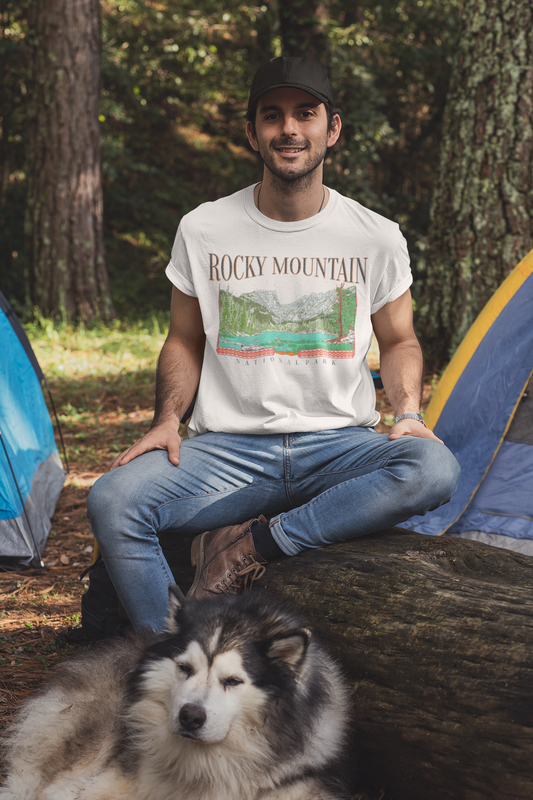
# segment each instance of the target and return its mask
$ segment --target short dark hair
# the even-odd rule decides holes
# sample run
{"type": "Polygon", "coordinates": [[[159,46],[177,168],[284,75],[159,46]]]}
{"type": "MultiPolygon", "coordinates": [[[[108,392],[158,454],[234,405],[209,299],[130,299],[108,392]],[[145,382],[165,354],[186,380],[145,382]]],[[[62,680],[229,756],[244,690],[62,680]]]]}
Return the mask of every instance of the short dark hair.
{"type": "MultiPolygon", "coordinates": [[[[340,108],[335,107],[335,106],[328,102],[324,104],[326,108],[328,127],[328,134],[332,131],[335,126],[334,121],[335,116],[340,116],[341,112],[340,108]]],[[[255,137],[256,131],[255,125],[258,102],[249,107],[246,114],[246,121],[251,123],[252,131],[255,137]]]]}

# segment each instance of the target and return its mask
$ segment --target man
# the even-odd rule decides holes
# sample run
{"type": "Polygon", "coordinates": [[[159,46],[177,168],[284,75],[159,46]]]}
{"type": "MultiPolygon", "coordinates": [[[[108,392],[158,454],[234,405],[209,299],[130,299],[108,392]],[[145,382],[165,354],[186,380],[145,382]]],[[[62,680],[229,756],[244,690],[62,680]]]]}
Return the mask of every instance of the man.
{"type": "Polygon", "coordinates": [[[419,412],[423,357],[412,325],[411,276],[406,245],[397,225],[322,185],[324,157],[340,136],[341,122],[328,79],[320,64],[304,58],[276,58],[261,67],[253,80],[247,119],[247,137],[263,162],[263,182],[192,211],[182,219],[166,273],[173,283],[170,330],[158,363],[155,415],[151,430],[116,460],[110,472],[95,484],[87,504],[94,532],[117,592],[134,625],[162,628],[166,614],[168,585],[173,579],[158,542],[159,532],[196,533],[191,554],[197,570],[191,593],[198,597],[239,590],[260,576],[269,560],[389,527],[448,501],[457,486],[460,468],[451,453],[425,426],[419,412]],[[374,386],[365,357],[374,331],[379,342],[382,380],[397,418],[389,436],[377,433],[374,386]],[[179,440],[178,423],[197,394],[187,442],[179,440]]]}

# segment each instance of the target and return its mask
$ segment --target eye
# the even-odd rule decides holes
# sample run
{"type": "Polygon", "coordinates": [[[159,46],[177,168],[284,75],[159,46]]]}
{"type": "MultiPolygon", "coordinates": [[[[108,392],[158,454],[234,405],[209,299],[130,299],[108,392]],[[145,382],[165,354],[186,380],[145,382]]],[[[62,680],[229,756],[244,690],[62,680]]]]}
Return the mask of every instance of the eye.
{"type": "Polygon", "coordinates": [[[187,677],[185,678],[189,678],[193,675],[193,671],[191,667],[191,666],[185,663],[179,663],[178,666],[179,670],[187,677]]]}
{"type": "Polygon", "coordinates": [[[228,678],[222,679],[221,682],[224,687],[224,688],[233,687],[244,683],[244,681],[238,678],[234,677],[230,677],[228,678]]]}

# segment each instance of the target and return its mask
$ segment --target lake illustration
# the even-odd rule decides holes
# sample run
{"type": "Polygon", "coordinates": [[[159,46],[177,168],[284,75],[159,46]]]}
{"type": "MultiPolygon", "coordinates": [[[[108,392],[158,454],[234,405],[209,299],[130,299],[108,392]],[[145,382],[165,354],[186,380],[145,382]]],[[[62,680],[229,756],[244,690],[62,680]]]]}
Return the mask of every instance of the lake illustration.
{"type": "Polygon", "coordinates": [[[219,295],[219,333],[217,350],[218,354],[241,358],[255,358],[266,355],[283,354],[301,357],[322,356],[333,358],[352,358],[354,354],[354,333],[357,298],[355,285],[345,288],[343,284],[328,292],[310,293],[290,303],[281,304],[276,291],[261,290],[237,296],[226,290],[221,289],[219,295]]]}

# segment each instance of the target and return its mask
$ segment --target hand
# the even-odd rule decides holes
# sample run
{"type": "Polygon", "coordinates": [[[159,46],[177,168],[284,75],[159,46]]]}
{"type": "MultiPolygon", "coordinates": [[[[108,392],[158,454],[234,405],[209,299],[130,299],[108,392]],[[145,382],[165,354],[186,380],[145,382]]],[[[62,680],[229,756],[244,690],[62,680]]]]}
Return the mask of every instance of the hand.
{"type": "Polygon", "coordinates": [[[156,449],[167,450],[169,461],[173,464],[177,466],[180,460],[180,452],[181,438],[176,428],[175,424],[162,423],[152,428],[141,438],[117,457],[110,468],[111,470],[126,464],[142,454],[156,449]]]}
{"type": "Polygon", "coordinates": [[[442,440],[436,437],[434,433],[417,420],[408,418],[400,421],[393,426],[389,435],[389,439],[391,440],[399,438],[405,435],[416,436],[422,438],[426,438],[435,440],[443,444],[442,440]]]}

